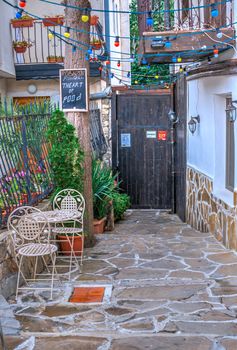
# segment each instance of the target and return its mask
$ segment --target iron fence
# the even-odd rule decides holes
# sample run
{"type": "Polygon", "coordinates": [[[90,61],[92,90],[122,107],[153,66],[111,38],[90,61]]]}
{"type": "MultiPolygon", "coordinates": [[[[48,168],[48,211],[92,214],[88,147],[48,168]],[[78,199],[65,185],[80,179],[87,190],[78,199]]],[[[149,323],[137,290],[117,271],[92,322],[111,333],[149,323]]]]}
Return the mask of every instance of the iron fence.
{"type": "Polygon", "coordinates": [[[50,147],[46,137],[46,133],[49,119],[51,114],[49,108],[45,106],[42,108],[31,106],[30,108],[20,108],[17,112],[13,112],[13,108],[10,112],[5,111],[4,116],[0,116],[0,228],[5,226],[9,215],[12,210],[18,206],[23,205],[33,205],[49,195],[53,188],[52,176],[49,165],[48,154],[50,147]]]}

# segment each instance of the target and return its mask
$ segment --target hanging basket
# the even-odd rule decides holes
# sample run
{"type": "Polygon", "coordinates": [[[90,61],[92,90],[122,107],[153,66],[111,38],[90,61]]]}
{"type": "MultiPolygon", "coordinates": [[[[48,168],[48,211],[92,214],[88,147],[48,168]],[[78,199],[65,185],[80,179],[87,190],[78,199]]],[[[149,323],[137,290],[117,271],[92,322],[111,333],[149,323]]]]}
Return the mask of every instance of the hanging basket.
{"type": "Polygon", "coordinates": [[[13,19],[12,21],[11,19],[11,23],[13,27],[13,28],[17,28],[28,27],[33,27],[34,19],[13,19]]]}
{"type": "Polygon", "coordinates": [[[16,53],[25,53],[27,49],[27,46],[15,46],[14,49],[16,53]]]}
{"type": "Polygon", "coordinates": [[[43,18],[43,23],[45,27],[55,26],[62,25],[63,25],[64,21],[64,18],[62,17],[48,17],[44,19],[43,18]]]}
{"type": "Polygon", "coordinates": [[[97,25],[99,18],[98,16],[94,15],[90,17],[90,25],[93,26],[97,25]]]}
{"type": "Polygon", "coordinates": [[[102,45],[101,41],[94,41],[96,42],[91,42],[90,45],[91,46],[93,50],[100,50],[102,46],[102,45]]]}

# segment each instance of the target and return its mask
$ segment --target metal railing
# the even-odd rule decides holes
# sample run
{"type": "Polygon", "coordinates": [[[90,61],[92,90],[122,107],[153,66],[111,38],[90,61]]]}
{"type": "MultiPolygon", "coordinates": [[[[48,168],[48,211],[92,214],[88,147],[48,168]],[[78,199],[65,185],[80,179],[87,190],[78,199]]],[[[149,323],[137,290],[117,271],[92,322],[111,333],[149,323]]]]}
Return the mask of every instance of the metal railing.
{"type": "Polygon", "coordinates": [[[216,7],[218,10],[219,15],[216,17],[212,17],[211,14],[210,0],[161,0],[152,0],[146,1],[142,0],[138,0],[138,11],[153,11],[153,26],[148,26],[146,20],[146,16],[140,14],[139,26],[140,24],[140,33],[146,31],[159,31],[157,32],[173,30],[192,30],[204,28],[218,28],[224,26],[232,26],[232,1],[225,2],[217,1],[218,5],[216,7]]]}
{"type": "Polygon", "coordinates": [[[20,205],[33,205],[44,198],[48,196],[53,189],[52,177],[49,165],[48,157],[48,153],[50,149],[50,145],[47,140],[46,133],[50,116],[50,110],[46,108],[35,110],[33,107],[29,109],[19,108],[16,112],[11,111],[7,112],[4,116],[0,116],[0,228],[5,226],[10,212],[20,205]]]}
{"type": "MultiPolygon", "coordinates": [[[[38,20],[32,20],[25,25],[29,26],[16,27],[16,18],[11,24],[13,42],[21,43],[25,42],[28,46],[24,49],[13,48],[14,52],[14,60],[15,64],[54,63],[64,64],[65,48],[65,39],[64,37],[65,27],[58,25],[45,26],[44,21],[38,20]],[[53,32],[56,35],[52,35],[53,32]]],[[[105,59],[108,55],[108,54],[103,33],[103,28],[99,21],[91,30],[91,40],[98,39],[100,40],[102,44],[101,48],[96,51],[98,55],[105,59]]],[[[51,22],[49,18],[47,22],[51,22]]]]}

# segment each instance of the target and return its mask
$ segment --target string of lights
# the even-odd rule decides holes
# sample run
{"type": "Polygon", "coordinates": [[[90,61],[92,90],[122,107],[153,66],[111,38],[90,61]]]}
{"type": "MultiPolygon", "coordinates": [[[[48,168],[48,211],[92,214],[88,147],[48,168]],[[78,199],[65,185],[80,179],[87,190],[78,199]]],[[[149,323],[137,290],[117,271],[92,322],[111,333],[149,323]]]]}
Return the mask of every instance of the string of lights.
{"type": "Polygon", "coordinates": [[[116,10],[102,9],[90,8],[90,9],[66,4],[64,3],[57,3],[53,1],[49,0],[41,0],[39,1],[59,6],[62,6],[67,8],[71,8],[86,12],[91,12],[91,11],[95,12],[104,13],[118,13],[123,14],[148,15],[161,14],[170,13],[181,12],[191,10],[206,8],[210,8],[218,16],[217,11],[218,13],[218,8],[217,10],[218,5],[225,4],[232,1],[233,0],[229,0],[217,1],[217,2],[204,5],[200,5],[196,6],[173,9],[146,11],[134,11],[116,10]]]}

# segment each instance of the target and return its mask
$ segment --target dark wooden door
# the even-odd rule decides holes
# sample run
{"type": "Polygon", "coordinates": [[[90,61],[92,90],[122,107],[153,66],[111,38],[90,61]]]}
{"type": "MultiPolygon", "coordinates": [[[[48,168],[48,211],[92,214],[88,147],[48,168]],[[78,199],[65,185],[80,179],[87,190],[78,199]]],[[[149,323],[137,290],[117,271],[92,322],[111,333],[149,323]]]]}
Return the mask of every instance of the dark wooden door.
{"type": "Polygon", "coordinates": [[[116,117],[113,121],[113,168],[117,167],[122,181],[121,186],[126,193],[130,195],[133,208],[148,208],[171,209],[172,205],[172,187],[171,164],[171,145],[169,120],[167,116],[172,104],[172,98],[170,93],[157,94],[141,93],[138,92],[133,94],[127,93],[118,94],[114,99],[114,109],[116,109],[116,117]]]}

